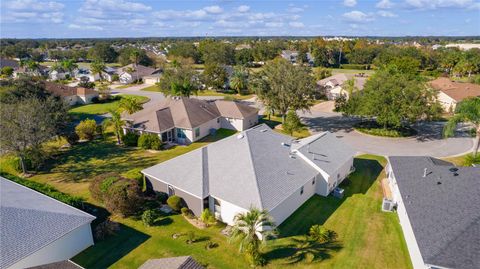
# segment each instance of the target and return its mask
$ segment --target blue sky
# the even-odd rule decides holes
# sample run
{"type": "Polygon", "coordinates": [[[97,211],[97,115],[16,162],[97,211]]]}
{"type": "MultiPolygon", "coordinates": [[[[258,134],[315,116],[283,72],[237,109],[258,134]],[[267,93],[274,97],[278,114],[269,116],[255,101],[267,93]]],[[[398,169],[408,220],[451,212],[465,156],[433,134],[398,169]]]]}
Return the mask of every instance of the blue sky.
{"type": "Polygon", "coordinates": [[[359,35],[395,36],[412,35],[480,35],[480,0],[386,0],[290,1],[275,1],[271,0],[257,1],[211,0],[184,1],[124,0],[2,0],[0,5],[1,11],[0,36],[18,38],[125,37],[172,36],[211,36],[226,35],[231,36],[254,35],[359,35]]]}

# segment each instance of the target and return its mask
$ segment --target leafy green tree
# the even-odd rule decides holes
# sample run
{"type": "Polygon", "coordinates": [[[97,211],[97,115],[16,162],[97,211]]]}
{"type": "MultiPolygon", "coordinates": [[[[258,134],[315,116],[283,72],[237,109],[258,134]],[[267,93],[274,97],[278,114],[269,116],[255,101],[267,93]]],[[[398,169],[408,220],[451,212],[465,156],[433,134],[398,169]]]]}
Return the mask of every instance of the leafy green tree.
{"type": "Polygon", "coordinates": [[[192,42],[175,42],[169,50],[168,52],[169,56],[173,56],[185,58],[190,58],[194,60],[194,62],[199,63],[201,59],[201,58],[200,54],[198,50],[192,42]]]}
{"type": "Polygon", "coordinates": [[[1,69],[1,75],[3,75],[7,77],[11,77],[13,74],[14,70],[13,68],[9,66],[6,66],[1,69]]]}
{"type": "Polygon", "coordinates": [[[302,126],[302,125],[298,116],[295,111],[291,110],[287,113],[285,121],[282,125],[283,130],[288,133],[288,134],[293,135],[294,132],[300,130],[300,129],[302,126]]]}
{"type": "Polygon", "coordinates": [[[143,109],[143,107],[141,103],[138,99],[131,97],[125,96],[127,97],[122,97],[121,101],[120,99],[119,107],[120,111],[124,111],[130,114],[132,114],[143,109]]]}
{"type": "Polygon", "coordinates": [[[230,65],[234,64],[235,58],[235,53],[233,45],[225,43],[220,41],[216,41],[211,39],[205,39],[200,42],[198,49],[201,55],[202,60],[206,64],[223,64],[230,65]]]}
{"type": "Polygon", "coordinates": [[[142,213],[142,221],[144,225],[148,227],[153,226],[154,223],[156,218],[156,214],[154,210],[148,209],[142,213]]]}
{"type": "Polygon", "coordinates": [[[88,52],[88,58],[93,60],[94,61],[109,63],[115,62],[116,59],[118,55],[117,53],[109,44],[105,43],[96,43],[88,52]]]}
{"type": "Polygon", "coordinates": [[[199,88],[200,88],[198,74],[190,65],[184,63],[180,64],[179,62],[175,61],[172,68],[165,69],[163,74],[158,85],[162,93],[167,96],[184,96],[188,97],[196,93],[199,88]]]}
{"type": "Polygon", "coordinates": [[[257,73],[251,84],[257,95],[262,102],[271,109],[276,111],[282,115],[282,122],[285,122],[285,116],[288,110],[300,110],[298,109],[308,110],[310,106],[310,101],[314,95],[315,83],[313,78],[310,74],[310,69],[306,67],[293,65],[284,59],[278,58],[266,64],[261,72],[257,73]]]}
{"type": "Polygon", "coordinates": [[[98,74],[101,81],[102,79],[103,81],[103,73],[106,67],[105,63],[100,61],[95,61],[91,63],[90,68],[93,75],[98,74]]]}
{"type": "Polygon", "coordinates": [[[252,61],[253,63],[254,59],[252,49],[241,49],[235,51],[235,60],[236,64],[241,65],[248,66],[252,61]]]}
{"type": "Polygon", "coordinates": [[[240,252],[245,253],[248,259],[252,265],[258,265],[262,261],[261,252],[261,244],[265,242],[267,237],[273,234],[275,226],[272,219],[266,210],[260,210],[252,207],[248,212],[242,213],[238,213],[234,218],[234,223],[231,228],[230,235],[231,240],[240,242],[239,248],[240,252]]]}
{"type": "Polygon", "coordinates": [[[222,89],[225,85],[228,79],[228,75],[224,67],[216,63],[210,63],[205,65],[205,67],[204,71],[202,75],[202,79],[204,83],[207,87],[211,87],[217,90],[222,89]]]}
{"type": "Polygon", "coordinates": [[[316,81],[321,80],[328,77],[332,76],[332,73],[330,69],[320,67],[318,68],[313,69],[313,75],[316,81]]]}
{"type": "Polygon", "coordinates": [[[62,65],[63,70],[68,71],[71,76],[73,75],[73,71],[77,68],[78,68],[78,66],[75,62],[74,60],[68,59],[70,60],[65,60],[61,62],[61,67],[62,65]]]}
{"type": "Polygon", "coordinates": [[[117,144],[121,144],[121,139],[123,128],[124,124],[125,126],[125,122],[126,121],[122,120],[120,112],[117,110],[111,109],[108,111],[111,117],[103,121],[104,129],[109,126],[113,126],[115,135],[117,140],[117,144]]]}
{"type": "Polygon", "coordinates": [[[240,94],[244,94],[248,89],[248,78],[249,76],[248,69],[242,66],[238,66],[236,67],[235,67],[234,71],[230,80],[230,87],[236,91],[240,94]]]}
{"type": "Polygon", "coordinates": [[[456,107],[454,116],[448,121],[444,128],[444,137],[448,137],[453,136],[456,127],[458,123],[463,122],[467,122],[473,124],[476,131],[476,135],[475,144],[473,152],[473,156],[475,157],[477,156],[480,143],[480,97],[475,97],[466,99],[459,103],[456,107]]]}

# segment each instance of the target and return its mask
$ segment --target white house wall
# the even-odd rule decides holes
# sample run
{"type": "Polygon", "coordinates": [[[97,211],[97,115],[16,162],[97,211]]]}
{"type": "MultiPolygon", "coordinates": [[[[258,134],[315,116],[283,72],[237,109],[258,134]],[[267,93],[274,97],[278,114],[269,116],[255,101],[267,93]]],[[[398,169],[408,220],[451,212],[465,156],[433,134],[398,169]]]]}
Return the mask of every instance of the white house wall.
{"type": "Polygon", "coordinates": [[[242,131],[245,130],[246,130],[258,124],[259,117],[258,114],[255,114],[248,117],[243,120],[243,127],[242,131]]]}
{"type": "Polygon", "coordinates": [[[390,176],[389,178],[391,190],[397,204],[397,212],[407,246],[414,269],[425,269],[429,268],[424,262],[413,231],[410,221],[397,184],[393,172],[387,170],[390,176]]]}
{"type": "Polygon", "coordinates": [[[303,186],[303,194],[301,194],[301,187],[294,192],[288,197],[274,208],[270,210],[270,214],[274,220],[276,225],[280,225],[284,221],[302,205],[310,198],[316,193],[317,178],[315,180],[315,184],[312,184],[313,178],[306,182],[303,186]]]}
{"type": "Polygon", "coordinates": [[[238,119],[223,117],[221,117],[220,120],[221,124],[221,128],[223,128],[233,130],[243,131],[243,121],[242,119],[238,119]]]}
{"type": "Polygon", "coordinates": [[[185,130],[187,135],[187,138],[191,141],[193,142],[203,138],[210,134],[210,130],[213,129],[217,130],[218,129],[220,128],[220,121],[215,118],[203,124],[196,128],[200,128],[200,134],[198,137],[194,137],[194,130],[185,130]]]}
{"type": "Polygon", "coordinates": [[[91,230],[90,223],[88,223],[74,230],[57,240],[11,266],[7,269],[16,269],[27,268],[52,263],[67,260],[73,257],[94,243],[91,230]]]}
{"type": "Polygon", "coordinates": [[[445,112],[447,112],[454,111],[456,106],[456,101],[446,94],[441,91],[439,91],[438,96],[438,100],[442,106],[445,112]]]}
{"type": "MultiPolygon", "coordinates": [[[[221,212],[220,213],[220,221],[221,221],[229,225],[233,225],[234,223],[234,217],[239,213],[244,213],[248,212],[248,210],[240,207],[228,202],[221,199],[215,198],[216,199],[220,201],[221,212]]],[[[210,196],[209,199],[209,208],[211,212],[215,212],[214,209],[214,197],[210,196]]]]}

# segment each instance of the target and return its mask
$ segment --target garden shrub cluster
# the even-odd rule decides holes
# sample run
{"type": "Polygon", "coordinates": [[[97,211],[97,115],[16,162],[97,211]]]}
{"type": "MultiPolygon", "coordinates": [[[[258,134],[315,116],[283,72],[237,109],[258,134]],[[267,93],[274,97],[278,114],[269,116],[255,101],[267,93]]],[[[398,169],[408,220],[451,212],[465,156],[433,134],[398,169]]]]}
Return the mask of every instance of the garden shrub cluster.
{"type": "Polygon", "coordinates": [[[144,149],[160,150],[162,145],[162,143],[158,135],[154,134],[147,133],[143,133],[138,139],[138,146],[144,149]]]}
{"type": "Polygon", "coordinates": [[[153,226],[154,223],[156,218],[156,213],[154,210],[148,209],[149,210],[145,210],[142,215],[142,221],[144,225],[148,227],[153,226]]]}
{"type": "Polygon", "coordinates": [[[134,215],[141,208],[143,200],[141,185],[139,184],[138,180],[134,180],[126,178],[114,173],[109,173],[103,175],[97,176],[90,185],[89,189],[93,198],[103,203],[108,211],[124,217],[134,215]]]}
{"type": "Polygon", "coordinates": [[[208,208],[206,208],[202,213],[200,218],[202,222],[208,226],[212,225],[216,223],[216,220],[214,216],[208,208]]]}
{"type": "Polygon", "coordinates": [[[128,132],[128,133],[122,136],[122,141],[125,146],[128,146],[135,147],[138,145],[139,135],[135,133],[131,132],[128,132]]]}
{"type": "Polygon", "coordinates": [[[82,121],[74,128],[76,133],[80,139],[91,140],[94,138],[97,132],[97,125],[94,119],[86,119],[82,121]]]}
{"type": "Polygon", "coordinates": [[[416,131],[412,128],[404,126],[397,128],[385,128],[377,123],[369,121],[370,122],[362,122],[354,125],[355,130],[359,131],[359,132],[367,134],[376,136],[389,137],[407,137],[415,135],[416,131]]]}
{"type": "Polygon", "coordinates": [[[174,195],[171,195],[167,200],[167,204],[174,210],[178,212],[179,211],[180,211],[184,204],[182,198],[178,196],[174,195]]]}
{"type": "Polygon", "coordinates": [[[47,184],[28,180],[23,178],[6,173],[0,171],[0,176],[1,176],[19,184],[39,192],[57,200],[77,208],[81,208],[83,204],[84,200],[80,197],[70,195],[59,191],[53,187],[47,184]]]}

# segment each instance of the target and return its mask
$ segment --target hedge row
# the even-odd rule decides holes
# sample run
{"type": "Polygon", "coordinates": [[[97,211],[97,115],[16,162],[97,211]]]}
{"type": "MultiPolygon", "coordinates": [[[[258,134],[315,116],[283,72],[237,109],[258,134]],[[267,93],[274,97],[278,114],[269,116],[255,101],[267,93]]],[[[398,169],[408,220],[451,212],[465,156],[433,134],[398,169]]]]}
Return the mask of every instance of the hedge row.
{"type": "Polygon", "coordinates": [[[0,176],[8,179],[14,182],[44,194],[52,198],[62,202],[78,208],[82,207],[84,200],[80,197],[70,195],[59,191],[53,187],[47,184],[28,180],[20,177],[9,174],[4,172],[0,172],[0,176]]]}

